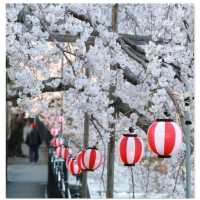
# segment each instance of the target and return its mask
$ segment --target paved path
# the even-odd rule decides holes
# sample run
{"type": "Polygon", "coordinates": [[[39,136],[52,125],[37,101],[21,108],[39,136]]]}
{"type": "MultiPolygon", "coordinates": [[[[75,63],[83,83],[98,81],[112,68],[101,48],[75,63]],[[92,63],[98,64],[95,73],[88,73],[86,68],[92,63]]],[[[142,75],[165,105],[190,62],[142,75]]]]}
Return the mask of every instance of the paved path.
{"type": "Polygon", "coordinates": [[[7,198],[45,198],[45,192],[46,188],[48,171],[47,164],[47,154],[46,149],[43,145],[40,150],[40,159],[38,164],[31,164],[28,160],[28,158],[8,158],[7,175],[7,181],[8,179],[6,193],[7,198]]]}
{"type": "Polygon", "coordinates": [[[45,196],[46,184],[34,183],[13,183],[11,182],[7,184],[7,198],[45,198],[45,196]]]}

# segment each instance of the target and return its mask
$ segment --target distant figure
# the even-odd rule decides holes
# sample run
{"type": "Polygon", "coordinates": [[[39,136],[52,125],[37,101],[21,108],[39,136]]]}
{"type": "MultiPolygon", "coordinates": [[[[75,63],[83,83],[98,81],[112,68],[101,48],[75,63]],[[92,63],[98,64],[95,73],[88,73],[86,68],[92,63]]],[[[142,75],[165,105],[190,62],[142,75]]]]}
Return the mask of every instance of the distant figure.
{"type": "Polygon", "coordinates": [[[27,137],[30,132],[31,132],[32,128],[31,123],[32,125],[32,123],[31,119],[26,119],[26,123],[23,129],[23,141],[26,142],[27,137]]]}
{"type": "Polygon", "coordinates": [[[36,123],[29,121],[30,126],[29,127],[31,128],[30,131],[26,132],[27,135],[24,136],[25,142],[29,147],[29,156],[30,162],[34,162],[36,163],[39,159],[39,148],[42,142],[41,141],[41,140],[38,127],[36,123]]]}
{"type": "Polygon", "coordinates": [[[10,135],[8,139],[7,137],[7,155],[12,157],[13,156],[22,157],[24,156],[21,148],[21,144],[23,140],[23,128],[25,124],[24,117],[23,118],[23,113],[16,113],[18,114],[13,114],[11,120],[10,135]]]}
{"type": "Polygon", "coordinates": [[[32,122],[30,118],[26,119],[25,118],[26,122],[25,125],[23,129],[23,142],[25,143],[22,143],[22,151],[25,156],[29,156],[29,148],[27,144],[26,145],[28,135],[32,130],[32,125],[31,127],[32,122]]]}

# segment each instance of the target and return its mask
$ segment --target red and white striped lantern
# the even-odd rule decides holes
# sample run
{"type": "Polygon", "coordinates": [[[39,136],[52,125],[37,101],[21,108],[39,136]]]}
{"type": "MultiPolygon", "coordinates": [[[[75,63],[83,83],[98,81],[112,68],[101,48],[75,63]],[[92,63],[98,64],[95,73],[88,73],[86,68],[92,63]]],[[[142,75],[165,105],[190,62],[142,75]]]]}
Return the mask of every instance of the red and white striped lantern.
{"type": "Polygon", "coordinates": [[[51,128],[51,132],[50,130],[52,136],[56,137],[59,133],[59,128],[51,128]]]}
{"type": "Polygon", "coordinates": [[[65,162],[66,166],[68,166],[70,160],[71,160],[70,156],[69,155],[68,160],[67,158],[65,162]]]}
{"type": "Polygon", "coordinates": [[[59,123],[63,123],[64,121],[64,117],[63,116],[59,116],[58,115],[57,120],[59,123]]]}
{"type": "Polygon", "coordinates": [[[61,157],[62,147],[60,146],[59,145],[56,149],[56,153],[57,157],[61,157]]]}
{"type": "Polygon", "coordinates": [[[56,147],[60,146],[60,143],[59,138],[56,138],[56,147]]]}
{"type": "Polygon", "coordinates": [[[70,159],[68,163],[68,169],[70,173],[74,176],[76,175],[80,175],[81,173],[81,169],[78,165],[76,159],[70,159]]]}
{"type": "Polygon", "coordinates": [[[53,137],[50,142],[50,145],[54,147],[56,147],[56,139],[57,138],[53,137]]]}
{"type": "Polygon", "coordinates": [[[158,157],[165,158],[171,157],[179,148],[182,142],[182,133],[181,129],[173,120],[169,119],[159,119],[154,122],[151,125],[148,130],[147,136],[148,138],[148,144],[150,148],[154,153],[158,155],[158,157]]]}
{"type": "Polygon", "coordinates": [[[60,137],[57,137],[56,140],[56,145],[57,147],[63,145],[64,143],[64,139],[60,137]]]}
{"type": "Polygon", "coordinates": [[[86,170],[86,168],[83,163],[83,154],[85,150],[83,150],[77,154],[76,159],[78,164],[82,171],[86,170]]]}
{"type": "Polygon", "coordinates": [[[62,138],[59,138],[59,142],[60,146],[63,145],[64,145],[64,138],[60,137],[62,138]]]}
{"type": "Polygon", "coordinates": [[[101,165],[102,161],[102,156],[101,154],[96,147],[89,147],[91,148],[87,148],[84,152],[83,150],[83,163],[85,170],[90,171],[92,171],[96,169],[101,165]]]}
{"type": "Polygon", "coordinates": [[[61,157],[65,160],[67,160],[70,154],[72,153],[70,148],[66,147],[62,147],[61,153],[61,157]]]}
{"type": "Polygon", "coordinates": [[[124,165],[125,166],[133,166],[141,161],[144,151],[144,147],[142,139],[136,134],[131,134],[131,133],[129,134],[124,134],[120,137],[119,144],[119,153],[120,159],[124,165]]]}

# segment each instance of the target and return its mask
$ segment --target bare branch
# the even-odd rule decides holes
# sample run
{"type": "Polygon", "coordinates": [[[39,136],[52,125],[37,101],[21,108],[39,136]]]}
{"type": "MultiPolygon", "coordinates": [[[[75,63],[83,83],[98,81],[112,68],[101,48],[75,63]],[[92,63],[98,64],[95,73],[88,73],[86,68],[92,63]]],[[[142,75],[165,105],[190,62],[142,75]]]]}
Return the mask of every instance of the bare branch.
{"type": "Polygon", "coordinates": [[[186,156],[186,153],[183,158],[179,164],[179,165],[175,179],[175,182],[174,187],[172,192],[172,196],[173,195],[176,189],[176,184],[177,186],[178,179],[180,172],[182,166],[183,166],[186,156]]]}
{"type": "MultiPolygon", "coordinates": [[[[103,144],[104,152],[104,159],[106,156],[106,145],[103,139],[103,137],[101,133],[101,132],[97,126],[94,122],[94,118],[90,118],[90,119],[92,123],[92,124],[96,130],[99,135],[99,136],[101,139],[103,144]]],[[[104,175],[105,167],[105,162],[103,162],[103,167],[102,171],[101,178],[103,185],[105,191],[104,175]]]]}
{"type": "Polygon", "coordinates": [[[117,16],[118,8],[118,4],[115,4],[112,9],[112,30],[113,32],[117,32],[117,16]]]}
{"type": "Polygon", "coordinates": [[[147,132],[149,125],[150,127],[151,122],[148,118],[139,112],[135,109],[130,107],[128,104],[123,102],[120,97],[113,96],[113,101],[114,101],[112,105],[115,107],[117,113],[118,112],[119,112],[123,114],[129,118],[132,113],[136,113],[138,116],[138,120],[136,124],[136,125],[142,129],[146,132],[147,132]]]}
{"type": "Polygon", "coordinates": [[[145,60],[142,59],[140,55],[139,55],[137,51],[136,51],[128,45],[126,44],[122,38],[119,38],[118,41],[120,44],[122,48],[129,56],[135,60],[140,64],[146,69],[146,64],[145,60]]]}
{"type": "Polygon", "coordinates": [[[76,77],[75,69],[74,68],[71,61],[65,53],[65,51],[59,43],[57,43],[56,38],[55,39],[54,35],[52,35],[45,23],[44,20],[40,19],[40,22],[43,27],[44,29],[45,27],[45,29],[49,34],[50,38],[52,38],[52,39],[55,43],[57,48],[59,48],[63,54],[65,58],[70,64],[71,65],[74,76],[76,77]]]}

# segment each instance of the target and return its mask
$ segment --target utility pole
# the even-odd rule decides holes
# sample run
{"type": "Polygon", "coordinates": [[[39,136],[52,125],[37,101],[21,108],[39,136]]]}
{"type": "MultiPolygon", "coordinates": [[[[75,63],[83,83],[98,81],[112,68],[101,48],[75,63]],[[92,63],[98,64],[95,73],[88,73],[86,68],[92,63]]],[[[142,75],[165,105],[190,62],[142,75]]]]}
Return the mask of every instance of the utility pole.
{"type": "MultiPolygon", "coordinates": [[[[84,116],[84,140],[83,138],[84,142],[84,148],[87,148],[88,147],[89,133],[89,114],[86,112],[84,116]]],[[[81,195],[82,198],[88,198],[88,194],[87,181],[87,171],[83,171],[82,174],[82,180],[81,195]]]]}
{"type": "MultiPolygon", "coordinates": [[[[86,148],[88,147],[89,135],[89,127],[90,117],[88,113],[86,112],[84,115],[84,130],[83,143],[83,147],[86,148]]],[[[89,198],[88,195],[87,177],[87,171],[83,171],[82,173],[81,184],[82,182],[81,187],[81,198],[89,198]]],[[[90,75],[89,69],[87,66],[85,70],[85,73],[87,77],[88,79],[90,75]]],[[[86,44],[86,51],[90,50],[89,49],[89,45],[86,44]]]]}
{"type": "MultiPolygon", "coordinates": [[[[107,160],[107,179],[106,198],[113,198],[114,184],[114,162],[115,144],[115,122],[109,122],[110,136],[108,145],[107,160]]],[[[112,9],[112,30],[113,32],[117,32],[117,18],[118,4],[115,4],[112,9]]],[[[112,97],[114,92],[115,92],[116,86],[111,83],[110,84],[109,93],[109,97],[110,101],[112,101],[112,97]]],[[[115,110],[113,114],[112,115],[114,119],[116,116],[115,110]]],[[[112,66],[110,66],[110,70],[112,70],[112,66]]]]}

